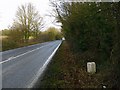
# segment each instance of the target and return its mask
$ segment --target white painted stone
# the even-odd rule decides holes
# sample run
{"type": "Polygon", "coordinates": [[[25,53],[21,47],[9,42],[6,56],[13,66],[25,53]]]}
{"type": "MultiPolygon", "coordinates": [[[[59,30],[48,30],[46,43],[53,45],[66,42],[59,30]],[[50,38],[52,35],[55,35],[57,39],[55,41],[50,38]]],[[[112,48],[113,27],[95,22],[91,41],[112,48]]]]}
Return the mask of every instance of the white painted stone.
{"type": "Polygon", "coordinates": [[[64,41],[65,39],[63,36],[62,40],[64,41]]]}
{"type": "Polygon", "coordinates": [[[87,71],[88,73],[92,73],[92,74],[96,72],[96,66],[95,62],[87,62],[87,71]]]}
{"type": "Polygon", "coordinates": [[[106,88],[106,86],[103,86],[103,88],[106,88]]]}

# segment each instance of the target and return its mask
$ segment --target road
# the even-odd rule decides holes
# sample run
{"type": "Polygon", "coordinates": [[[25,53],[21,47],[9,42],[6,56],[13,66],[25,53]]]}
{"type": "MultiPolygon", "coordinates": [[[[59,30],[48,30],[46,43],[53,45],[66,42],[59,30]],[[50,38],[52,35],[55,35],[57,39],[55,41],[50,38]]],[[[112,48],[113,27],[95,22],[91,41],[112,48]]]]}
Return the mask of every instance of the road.
{"type": "Polygon", "coordinates": [[[40,44],[33,45],[26,47],[24,47],[16,49],[6,51],[2,52],[2,62],[0,62],[1,65],[2,63],[2,88],[29,88],[33,87],[37,80],[43,72],[45,69],[47,65],[50,61],[52,57],[55,53],[62,42],[61,40],[55,40],[57,41],[48,42],[40,44]]]}

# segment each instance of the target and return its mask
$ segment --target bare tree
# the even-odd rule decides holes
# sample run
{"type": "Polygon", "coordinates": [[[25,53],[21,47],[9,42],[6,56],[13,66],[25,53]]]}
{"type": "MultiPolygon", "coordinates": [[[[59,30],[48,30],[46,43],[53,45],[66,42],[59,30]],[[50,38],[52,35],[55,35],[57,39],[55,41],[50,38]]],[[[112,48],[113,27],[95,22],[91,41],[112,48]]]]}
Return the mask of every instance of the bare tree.
{"type": "Polygon", "coordinates": [[[33,31],[35,34],[34,33],[35,37],[37,36],[38,32],[39,31],[42,26],[43,28],[43,22],[42,24],[43,18],[39,15],[38,11],[36,11],[35,7],[30,3],[29,3],[25,5],[21,5],[20,8],[19,6],[16,14],[15,24],[16,22],[18,26],[19,25],[20,28],[24,35],[24,37],[23,37],[25,42],[27,42],[28,41],[31,34],[33,31]]]}

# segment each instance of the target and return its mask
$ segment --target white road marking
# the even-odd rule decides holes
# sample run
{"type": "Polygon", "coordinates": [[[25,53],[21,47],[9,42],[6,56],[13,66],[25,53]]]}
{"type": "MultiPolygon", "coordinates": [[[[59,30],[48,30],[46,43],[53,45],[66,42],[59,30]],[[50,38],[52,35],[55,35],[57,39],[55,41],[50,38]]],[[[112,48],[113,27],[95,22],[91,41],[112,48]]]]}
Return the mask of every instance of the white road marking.
{"type": "Polygon", "coordinates": [[[44,45],[46,46],[42,46],[38,48],[32,50],[19,55],[15,56],[16,57],[11,57],[6,60],[0,62],[0,64],[6,63],[7,62],[11,60],[19,57],[27,54],[37,50],[47,46],[49,45],[44,45]]]}
{"type": "Polygon", "coordinates": [[[48,58],[41,68],[39,70],[36,75],[35,75],[33,80],[30,85],[27,86],[27,88],[33,88],[39,78],[47,66],[54,55],[60,46],[62,42],[61,42],[53,52],[48,58]]]}
{"type": "Polygon", "coordinates": [[[13,56],[9,58],[7,59],[9,60],[14,58],[14,56],[13,56]]]}

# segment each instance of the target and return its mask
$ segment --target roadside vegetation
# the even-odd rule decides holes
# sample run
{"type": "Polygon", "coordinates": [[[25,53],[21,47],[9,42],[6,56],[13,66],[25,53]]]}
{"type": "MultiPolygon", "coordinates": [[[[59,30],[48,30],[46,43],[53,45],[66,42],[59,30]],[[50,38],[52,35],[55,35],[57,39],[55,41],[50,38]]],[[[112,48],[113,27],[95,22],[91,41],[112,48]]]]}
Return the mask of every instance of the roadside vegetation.
{"type": "MultiPolygon", "coordinates": [[[[114,70],[110,63],[104,63],[101,67],[97,66],[97,72],[95,74],[91,74],[87,73],[86,66],[87,61],[87,57],[84,55],[78,52],[76,53],[73,52],[69,45],[66,41],[64,41],[59,49],[48,66],[47,69],[44,74],[42,79],[40,80],[38,85],[37,88],[103,88],[104,85],[107,88],[111,88],[116,89],[114,88],[119,88],[119,81],[118,83],[119,76],[118,78],[119,74],[115,72],[117,71],[115,70],[114,70]]],[[[90,54],[89,52],[87,55],[90,54]]]]}
{"type": "Polygon", "coordinates": [[[113,3],[107,2],[109,3],[101,2],[93,3],[69,2],[60,1],[56,0],[57,1],[51,2],[54,8],[56,15],[57,22],[61,22],[62,24],[62,31],[66,39],[56,56],[53,59],[53,63],[51,63],[50,67],[43,81],[43,87],[71,87],[75,88],[79,87],[84,88],[98,88],[103,86],[104,85],[108,88],[120,88],[120,64],[119,66],[120,60],[120,9],[120,2],[113,3]],[[90,75],[86,72],[86,63],[91,61],[96,63],[97,67],[97,71],[96,74],[90,75]]]}
{"type": "Polygon", "coordinates": [[[41,30],[44,26],[43,18],[40,16],[38,12],[35,8],[31,3],[30,3],[23,5],[19,6],[17,11],[16,14],[16,18],[15,18],[13,23],[12,26],[11,26],[7,29],[3,30],[0,32],[2,36],[0,38],[2,41],[2,51],[3,51],[16,48],[29,45],[43,42],[54,40],[61,39],[62,37],[62,33],[57,29],[53,27],[48,28],[45,32],[41,31],[41,30]]]}
{"type": "Polygon", "coordinates": [[[1,38],[2,44],[2,51],[8,50],[11,49],[15,49],[16,48],[30,45],[44,42],[56,40],[60,40],[62,37],[62,33],[57,29],[53,27],[51,27],[46,30],[47,31],[41,32],[39,30],[39,33],[37,37],[34,37],[32,34],[32,32],[28,40],[26,41],[28,42],[24,42],[23,37],[21,36],[23,36],[21,31],[15,30],[4,30],[3,29],[1,38]]]}
{"type": "Polygon", "coordinates": [[[64,34],[65,40],[55,56],[54,57],[47,70],[45,75],[40,83],[40,87],[49,88],[103,88],[101,87],[105,86],[108,88],[120,88],[120,32],[120,2],[113,2],[115,3],[109,2],[81,2],[68,2],[65,0],[59,1],[61,0],[50,0],[53,7],[53,12],[52,12],[51,16],[55,16],[57,22],[61,23],[62,25],[62,30],[61,32],[55,28],[51,27],[47,30],[43,32],[41,30],[44,26],[43,18],[40,16],[38,12],[32,4],[22,5],[18,8],[15,19],[12,26],[7,30],[3,30],[2,33],[2,51],[7,50],[19,47],[37,43],[43,42],[60,39],[62,38],[62,34],[63,36],[64,34]],[[86,66],[87,62],[95,62],[97,66],[97,72],[94,74],[88,74],[86,71],[86,66]]]}

